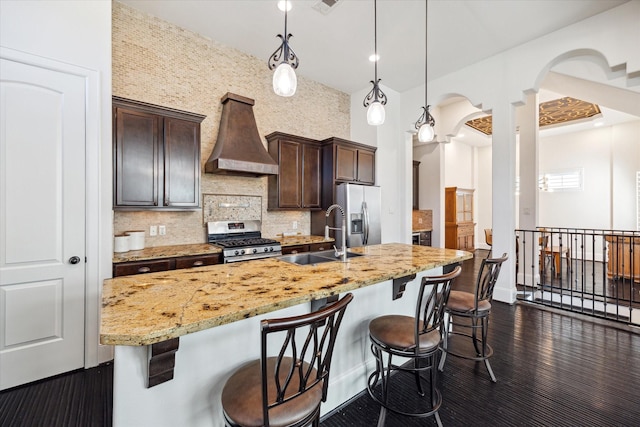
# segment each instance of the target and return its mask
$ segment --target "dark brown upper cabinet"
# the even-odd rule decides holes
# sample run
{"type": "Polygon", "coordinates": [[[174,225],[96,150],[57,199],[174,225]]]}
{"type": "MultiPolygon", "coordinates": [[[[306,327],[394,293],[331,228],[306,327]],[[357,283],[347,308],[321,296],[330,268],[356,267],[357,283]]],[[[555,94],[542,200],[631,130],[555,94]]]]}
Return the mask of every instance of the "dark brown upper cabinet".
{"type": "Polygon", "coordinates": [[[200,207],[200,124],[205,116],[113,96],[113,145],[114,209],[144,210],[151,209],[179,210],[184,209],[196,209],[200,207]]]}
{"type": "Polygon", "coordinates": [[[268,176],[268,209],[319,209],[321,205],[321,168],[322,164],[321,147],[318,141],[298,136],[275,132],[266,136],[269,153],[278,164],[279,171],[277,175],[268,176]]]}
{"type": "Polygon", "coordinates": [[[375,182],[375,154],[376,148],[362,144],[333,137],[322,141],[325,144],[323,156],[327,166],[333,166],[330,172],[326,166],[324,172],[329,172],[335,181],[344,182],[355,182],[367,185],[373,185],[375,182]]]}

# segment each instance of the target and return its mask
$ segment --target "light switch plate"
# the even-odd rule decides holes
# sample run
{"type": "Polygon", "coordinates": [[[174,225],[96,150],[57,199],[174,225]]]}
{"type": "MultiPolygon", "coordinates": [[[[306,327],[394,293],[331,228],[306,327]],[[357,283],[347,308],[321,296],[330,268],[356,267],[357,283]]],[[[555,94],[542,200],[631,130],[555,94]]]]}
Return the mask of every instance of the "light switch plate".
{"type": "Polygon", "coordinates": [[[149,227],[149,235],[152,236],[157,236],[157,226],[153,225],[149,227]]]}

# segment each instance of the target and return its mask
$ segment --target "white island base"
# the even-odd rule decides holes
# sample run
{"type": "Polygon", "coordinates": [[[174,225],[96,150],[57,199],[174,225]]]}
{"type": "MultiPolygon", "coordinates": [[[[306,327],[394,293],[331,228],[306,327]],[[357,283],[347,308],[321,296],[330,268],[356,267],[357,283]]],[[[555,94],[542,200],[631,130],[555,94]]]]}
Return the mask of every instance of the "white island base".
{"type": "MultiPolygon", "coordinates": [[[[260,333],[259,324],[262,319],[292,316],[310,312],[310,304],[306,303],[186,335],[180,337],[179,349],[175,354],[174,379],[147,389],[148,346],[116,346],[114,366],[113,411],[113,426],[180,426],[199,427],[224,426],[220,397],[225,382],[234,370],[245,362],[260,357],[260,333]]],[[[418,273],[416,279],[408,283],[402,299],[392,300],[392,280],[351,291],[355,297],[347,309],[337,339],[332,364],[327,402],[322,404],[322,414],[326,414],[366,388],[366,378],[375,367],[368,336],[368,323],[372,318],[385,314],[398,314],[413,315],[420,281],[423,276],[440,274],[443,268],[439,267],[429,271],[418,273]]]]}

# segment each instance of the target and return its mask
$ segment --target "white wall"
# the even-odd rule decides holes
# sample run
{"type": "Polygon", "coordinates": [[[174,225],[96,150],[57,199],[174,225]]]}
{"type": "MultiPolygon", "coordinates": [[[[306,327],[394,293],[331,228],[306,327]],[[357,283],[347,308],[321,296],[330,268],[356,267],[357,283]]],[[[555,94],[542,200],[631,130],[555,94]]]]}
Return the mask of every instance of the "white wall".
{"type": "Polygon", "coordinates": [[[78,73],[87,76],[87,166],[86,174],[87,206],[86,320],[85,349],[85,366],[89,367],[111,358],[111,347],[99,347],[99,318],[102,281],[111,276],[112,236],[111,190],[112,186],[111,165],[111,0],[95,0],[90,2],[68,1],[15,1],[1,0],[0,5],[0,45],[21,54],[33,55],[82,68],[78,73]]]}
{"type": "Polygon", "coordinates": [[[637,230],[636,216],[637,212],[636,201],[636,172],[640,170],[640,121],[625,123],[612,128],[610,135],[612,143],[612,177],[611,192],[613,209],[611,223],[611,228],[623,230],[637,230]]]}
{"type": "Polygon", "coordinates": [[[492,177],[491,173],[492,169],[492,151],[490,146],[488,147],[481,147],[476,149],[477,157],[477,173],[475,197],[475,210],[474,212],[476,224],[476,247],[489,249],[489,246],[485,244],[484,229],[492,228],[492,177]]]}
{"type": "Polygon", "coordinates": [[[640,120],[619,125],[564,135],[540,138],[539,165],[541,173],[577,168],[583,168],[583,191],[557,192],[549,192],[541,191],[539,195],[539,226],[604,229],[617,228],[631,230],[636,228],[635,219],[635,172],[640,170],[640,152],[637,147],[640,143],[640,120]]]}

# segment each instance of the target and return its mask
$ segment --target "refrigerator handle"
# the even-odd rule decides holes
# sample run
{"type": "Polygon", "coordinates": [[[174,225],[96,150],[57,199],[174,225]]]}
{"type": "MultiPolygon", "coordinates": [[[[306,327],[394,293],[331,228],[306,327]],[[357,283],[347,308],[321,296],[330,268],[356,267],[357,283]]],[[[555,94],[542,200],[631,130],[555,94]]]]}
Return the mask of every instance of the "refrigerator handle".
{"type": "Polygon", "coordinates": [[[362,207],[364,222],[364,233],[363,244],[366,245],[368,244],[369,230],[369,213],[368,208],[366,202],[362,202],[362,207]]]}

